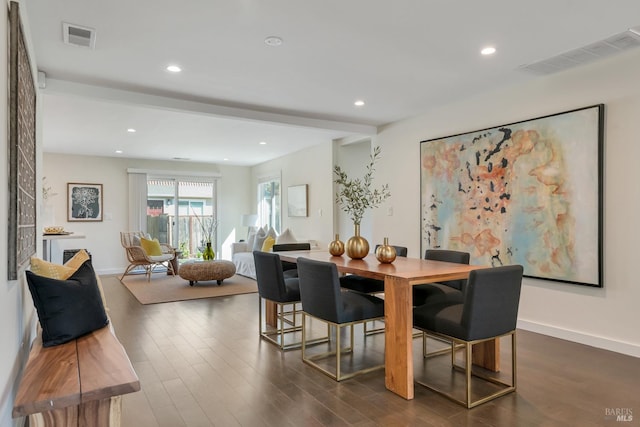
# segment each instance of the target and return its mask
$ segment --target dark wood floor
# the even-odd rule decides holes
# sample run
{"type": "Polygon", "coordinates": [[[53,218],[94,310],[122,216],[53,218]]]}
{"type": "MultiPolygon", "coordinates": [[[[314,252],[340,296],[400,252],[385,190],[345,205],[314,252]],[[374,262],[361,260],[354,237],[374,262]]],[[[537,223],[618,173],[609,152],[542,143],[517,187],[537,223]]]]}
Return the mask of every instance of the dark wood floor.
{"type": "MultiPolygon", "coordinates": [[[[518,388],[516,392],[470,410],[464,408],[418,385],[415,400],[407,401],[386,390],[382,370],[338,383],[301,362],[300,351],[281,352],[274,346],[258,338],[257,294],[251,294],[144,306],[138,303],[114,276],[103,276],[103,283],[113,325],[141,380],[143,391],[123,396],[122,427],[168,426],[459,426],[579,426],[640,425],[640,359],[524,331],[518,333],[518,388]],[[629,422],[616,421],[610,414],[612,409],[631,411],[633,420],[629,422]]],[[[420,340],[414,340],[416,375],[423,375],[420,340]]],[[[383,341],[377,337],[367,341],[368,349],[382,351],[383,341]]],[[[446,367],[440,372],[451,373],[446,367]]],[[[509,346],[506,340],[503,350],[509,346]]]]}

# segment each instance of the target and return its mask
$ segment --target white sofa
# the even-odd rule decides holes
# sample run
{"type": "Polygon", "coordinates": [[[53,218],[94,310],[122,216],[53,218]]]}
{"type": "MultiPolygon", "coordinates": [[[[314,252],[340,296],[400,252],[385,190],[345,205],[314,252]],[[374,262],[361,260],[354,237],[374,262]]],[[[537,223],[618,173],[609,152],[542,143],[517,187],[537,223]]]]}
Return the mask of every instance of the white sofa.
{"type": "MultiPolygon", "coordinates": [[[[236,274],[251,278],[256,280],[256,274],[253,256],[253,250],[258,248],[258,246],[262,247],[264,239],[260,240],[258,236],[258,244],[255,243],[256,237],[250,234],[246,242],[240,242],[232,243],[231,250],[232,261],[236,268],[236,274]]],[[[298,243],[311,243],[307,241],[299,241],[295,239],[292,232],[288,229],[284,230],[281,234],[274,237],[275,232],[272,229],[267,231],[263,229],[265,235],[269,235],[275,238],[275,245],[298,243]]],[[[258,233],[261,231],[258,228],[258,233]]]]}
{"type": "Polygon", "coordinates": [[[253,254],[253,248],[249,249],[247,242],[236,242],[231,245],[232,262],[233,262],[236,268],[236,274],[237,274],[251,278],[255,280],[256,276],[253,254]]]}

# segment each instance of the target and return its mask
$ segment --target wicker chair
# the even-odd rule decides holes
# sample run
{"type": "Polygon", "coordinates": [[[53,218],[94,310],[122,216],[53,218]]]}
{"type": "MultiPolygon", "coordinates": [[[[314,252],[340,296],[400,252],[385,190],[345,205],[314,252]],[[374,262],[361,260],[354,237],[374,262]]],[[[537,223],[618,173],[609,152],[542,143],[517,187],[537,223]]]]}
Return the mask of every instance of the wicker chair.
{"type": "Polygon", "coordinates": [[[165,266],[175,277],[175,272],[171,262],[175,257],[175,250],[167,244],[161,243],[162,255],[156,256],[151,256],[147,254],[140,244],[140,238],[145,237],[144,232],[121,232],[121,245],[125,248],[127,257],[129,264],[120,279],[121,280],[134,268],[139,266],[144,267],[148,282],[154,270],[157,266],[165,266]]]}

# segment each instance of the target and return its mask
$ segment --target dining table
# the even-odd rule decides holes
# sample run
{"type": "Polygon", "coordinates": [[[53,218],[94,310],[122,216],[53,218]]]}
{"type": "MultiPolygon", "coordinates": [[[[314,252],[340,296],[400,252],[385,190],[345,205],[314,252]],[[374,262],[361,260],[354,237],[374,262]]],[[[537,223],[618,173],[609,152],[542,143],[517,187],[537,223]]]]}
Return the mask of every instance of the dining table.
{"type": "MultiPolygon", "coordinates": [[[[357,261],[346,256],[332,256],[328,251],[320,250],[290,251],[279,253],[281,260],[295,263],[300,256],[314,260],[334,263],[340,273],[357,275],[384,281],[385,337],[385,385],[387,389],[408,400],[414,399],[413,342],[413,296],[412,287],[421,284],[468,278],[469,272],[476,269],[487,268],[480,265],[470,265],[404,257],[398,257],[391,263],[380,263],[372,253],[357,261]]],[[[499,371],[499,340],[494,340],[481,345],[475,345],[473,351],[473,363],[493,371],[499,371]]]]}

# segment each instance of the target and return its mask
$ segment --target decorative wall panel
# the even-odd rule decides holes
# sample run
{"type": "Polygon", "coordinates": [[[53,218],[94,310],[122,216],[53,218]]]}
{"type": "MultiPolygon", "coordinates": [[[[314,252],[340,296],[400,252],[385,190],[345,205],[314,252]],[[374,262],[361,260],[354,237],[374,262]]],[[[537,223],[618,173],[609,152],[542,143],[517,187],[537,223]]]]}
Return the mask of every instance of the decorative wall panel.
{"type": "Polygon", "coordinates": [[[9,184],[8,259],[8,280],[15,280],[19,270],[27,264],[31,255],[36,252],[37,237],[36,226],[36,141],[35,137],[36,121],[36,92],[27,50],[24,41],[19,15],[18,3],[11,1],[9,17],[10,34],[9,59],[9,184]]]}

